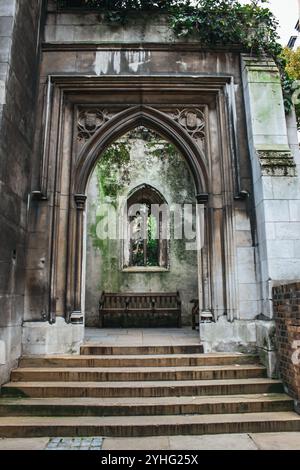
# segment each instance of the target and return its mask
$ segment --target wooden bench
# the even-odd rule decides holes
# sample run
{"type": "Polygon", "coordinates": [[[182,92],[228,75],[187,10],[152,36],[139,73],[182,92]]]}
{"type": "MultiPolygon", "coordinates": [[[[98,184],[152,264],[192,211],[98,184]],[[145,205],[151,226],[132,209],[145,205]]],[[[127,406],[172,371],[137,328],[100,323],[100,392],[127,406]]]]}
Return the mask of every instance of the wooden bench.
{"type": "Polygon", "coordinates": [[[146,327],[175,326],[181,329],[181,302],[179,292],[173,293],[154,293],[150,292],[136,293],[119,293],[103,292],[99,304],[99,325],[101,328],[106,327],[146,327]]]}

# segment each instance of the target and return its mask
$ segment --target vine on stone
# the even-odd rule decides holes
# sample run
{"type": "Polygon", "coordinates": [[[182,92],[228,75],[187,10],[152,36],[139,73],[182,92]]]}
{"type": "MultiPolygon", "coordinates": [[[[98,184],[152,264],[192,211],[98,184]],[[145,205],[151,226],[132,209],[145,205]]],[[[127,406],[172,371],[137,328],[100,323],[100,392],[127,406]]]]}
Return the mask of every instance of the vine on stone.
{"type": "Polygon", "coordinates": [[[237,46],[247,52],[257,55],[267,54],[273,58],[279,68],[281,74],[286,111],[290,112],[292,105],[293,81],[286,70],[286,61],[282,53],[282,47],[279,43],[277,30],[278,21],[267,6],[270,0],[249,0],[245,5],[236,0],[123,0],[57,0],[58,6],[62,8],[82,8],[96,10],[104,14],[105,18],[111,22],[123,24],[130,20],[134,12],[150,10],[154,13],[163,13],[169,16],[171,28],[178,37],[185,37],[192,36],[205,47],[237,46]]]}
{"type": "Polygon", "coordinates": [[[169,15],[171,26],[177,36],[186,36],[193,35],[204,45],[216,46],[221,45],[238,45],[248,51],[252,51],[256,53],[267,53],[277,57],[281,53],[282,47],[277,43],[278,37],[277,30],[278,22],[270,10],[263,6],[269,0],[251,0],[246,4],[240,4],[239,0],[156,0],[152,1],[148,0],[57,0],[60,8],[84,8],[96,10],[105,14],[108,19],[123,23],[128,21],[133,12],[151,10],[169,15]]]}

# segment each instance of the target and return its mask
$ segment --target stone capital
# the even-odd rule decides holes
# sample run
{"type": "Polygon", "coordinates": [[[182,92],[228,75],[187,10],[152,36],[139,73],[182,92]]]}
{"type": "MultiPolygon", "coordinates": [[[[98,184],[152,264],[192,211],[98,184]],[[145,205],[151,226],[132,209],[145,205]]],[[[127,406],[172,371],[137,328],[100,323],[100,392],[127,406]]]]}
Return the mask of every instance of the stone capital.
{"type": "Polygon", "coordinates": [[[209,194],[207,193],[200,193],[196,195],[196,199],[198,204],[207,204],[209,199],[209,194]]]}
{"type": "Polygon", "coordinates": [[[77,209],[82,211],[85,210],[85,207],[87,196],[83,194],[75,194],[74,197],[77,208],[77,209]]]}

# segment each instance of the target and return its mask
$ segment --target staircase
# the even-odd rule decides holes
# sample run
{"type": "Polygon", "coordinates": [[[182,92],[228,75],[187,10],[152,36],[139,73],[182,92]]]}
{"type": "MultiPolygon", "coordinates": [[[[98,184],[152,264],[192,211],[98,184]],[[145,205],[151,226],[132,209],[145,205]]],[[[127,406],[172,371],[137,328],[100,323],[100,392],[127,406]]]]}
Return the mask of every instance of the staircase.
{"type": "Polygon", "coordinates": [[[81,356],[23,357],[17,369],[12,372],[11,382],[2,387],[2,396],[0,400],[0,437],[32,437],[113,436],[118,437],[231,433],[300,431],[300,416],[293,411],[293,400],[284,393],[282,382],[266,378],[266,371],[255,356],[239,354],[202,354],[202,346],[198,344],[171,346],[140,346],[112,347],[87,344],[81,348],[81,356]]]}

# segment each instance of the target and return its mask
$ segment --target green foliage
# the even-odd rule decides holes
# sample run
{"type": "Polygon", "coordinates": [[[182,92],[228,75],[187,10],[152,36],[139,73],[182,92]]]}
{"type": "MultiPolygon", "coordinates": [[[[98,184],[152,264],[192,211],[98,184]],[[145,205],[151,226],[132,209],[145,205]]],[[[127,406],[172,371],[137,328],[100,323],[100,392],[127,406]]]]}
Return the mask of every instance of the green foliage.
{"type": "Polygon", "coordinates": [[[282,55],[283,58],[286,62],[286,72],[288,73],[289,77],[295,80],[300,80],[300,47],[297,48],[297,50],[292,50],[287,47],[286,46],[283,50],[282,55]]]}
{"type": "Polygon", "coordinates": [[[99,189],[101,193],[105,196],[116,197],[122,186],[122,182],[117,180],[117,175],[120,170],[130,161],[130,147],[128,143],[122,142],[115,142],[111,144],[103,154],[97,165],[97,173],[99,185],[99,189]]]}
{"type": "Polygon", "coordinates": [[[277,29],[278,23],[271,11],[263,6],[269,0],[251,0],[246,4],[242,6],[238,0],[197,0],[193,2],[187,0],[58,0],[60,7],[76,7],[97,9],[106,13],[107,18],[115,22],[125,22],[133,12],[150,10],[169,15],[171,27],[178,36],[195,35],[202,45],[237,45],[248,51],[252,51],[256,53],[267,53],[277,56],[281,51],[281,46],[277,44],[277,29]]]}
{"type": "MultiPolygon", "coordinates": [[[[176,35],[180,37],[193,36],[201,45],[210,47],[227,46],[238,46],[243,50],[258,55],[268,54],[273,58],[278,66],[281,74],[286,111],[290,111],[292,104],[293,82],[295,78],[285,66],[287,57],[282,54],[282,48],[278,41],[278,36],[277,32],[278,22],[268,7],[269,0],[248,0],[248,4],[242,4],[237,0],[113,0],[57,0],[58,6],[62,8],[85,8],[97,10],[104,13],[107,19],[114,23],[125,23],[134,12],[150,11],[167,14],[170,19],[170,25],[176,35]]],[[[298,60],[298,70],[300,61],[298,60]]]]}
{"type": "Polygon", "coordinates": [[[300,130],[300,106],[299,99],[300,63],[300,47],[295,51],[290,49],[286,47],[283,50],[280,58],[284,72],[282,78],[283,90],[286,110],[290,111],[293,105],[295,108],[298,129],[300,130]]]}

